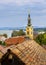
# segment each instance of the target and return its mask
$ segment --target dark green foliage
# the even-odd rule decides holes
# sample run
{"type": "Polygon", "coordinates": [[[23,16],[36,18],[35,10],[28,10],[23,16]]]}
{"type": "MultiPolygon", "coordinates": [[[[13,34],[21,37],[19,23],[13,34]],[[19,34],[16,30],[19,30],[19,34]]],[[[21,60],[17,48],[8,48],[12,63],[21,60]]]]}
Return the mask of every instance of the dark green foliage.
{"type": "Polygon", "coordinates": [[[8,36],[5,32],[4,34],[0,34],[0,36],[4,36],[6,39],[8,36]]]}
{"type": "Polygon", "coordinates": [[[6,39],[7,38],[7,34],[4,33],[3,35],[6,39]]]}
{"type": "Polygon", "coordinates": [[[19,31],[13,31],[11,36],[13,36],[11,37],[17,36],[18,32],[19,31]]]}
{"type": "Polygon", "coordinates": [[[12,37],[19,36],[25,35],[25,33],[22,29],[18,31],[13,31],[11,35],[12,37]]]}
{"type": "Polygon", "coordinates": [[[22,29],[20,30],[19,30],[18,34],[19,32],[19,36],[24,35],[25,35],[25,33],[22,29]]]}
{"type": "Polygon", "coordinates": [[[2,41],[0,41],[0,45],[2,45],[2,41]]]}
{"type": "Polygon", "coordinates": [[[3,45],[6,46],[6,44],[7,43],[3,42],[3,45]]]}
{"type": "Polygon", "coordinates": [[[5,47],[6,43],[1,41],[0,41],[0,45],[4,45],[5,47]]]}
{"type": "Polygon", "coordinates": [[[36,39],[36,43],[37,42],[41,45],[46,45],[46,33],[42,34],[40,34],[36,37],[35,41],[36,39]]]}

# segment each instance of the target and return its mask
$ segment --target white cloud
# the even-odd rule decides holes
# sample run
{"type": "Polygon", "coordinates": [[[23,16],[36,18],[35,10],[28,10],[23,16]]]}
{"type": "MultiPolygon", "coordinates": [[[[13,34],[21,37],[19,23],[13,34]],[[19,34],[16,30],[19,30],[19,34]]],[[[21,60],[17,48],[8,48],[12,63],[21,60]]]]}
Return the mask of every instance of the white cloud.
{"type": "Polygon", "coordinates": [[[45,0],[0,0],[0,3],[6,4],[13,3],[19,5],[30,4],[37,3],[35,2],[41,3],[45,3],[45,0]]]}

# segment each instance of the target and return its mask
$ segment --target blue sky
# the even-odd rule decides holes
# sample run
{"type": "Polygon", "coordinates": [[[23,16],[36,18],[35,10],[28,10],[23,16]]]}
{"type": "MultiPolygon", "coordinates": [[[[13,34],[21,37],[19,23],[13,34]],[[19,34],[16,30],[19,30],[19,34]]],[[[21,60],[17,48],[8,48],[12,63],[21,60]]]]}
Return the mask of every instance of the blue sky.
{"type": "Polygon", "coordinates": [[[0,0],[0,27],[22,27],[27,25],[28,14],[28,10],[30,10],[31,20],[32,25],[35,26],[42,27],[46,27],[46,0],[0,0]]]}

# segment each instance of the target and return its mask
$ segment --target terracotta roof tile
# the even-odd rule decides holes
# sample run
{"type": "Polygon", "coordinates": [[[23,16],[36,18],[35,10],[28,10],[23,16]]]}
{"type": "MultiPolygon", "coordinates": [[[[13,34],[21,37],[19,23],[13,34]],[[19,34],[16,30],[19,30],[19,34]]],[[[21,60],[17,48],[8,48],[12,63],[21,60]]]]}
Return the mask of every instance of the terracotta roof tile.
{"type": "Polygon", "coordinates": [[[11,37],[13,38],[6,39],[5,42],[7,45],[11,45],[21,43],[26,39],[23,37],[11,37]]]}
{"type": "Polygon", "coordinates": [[[4,48],[1,44],[0,46],[0,50],[3,50],[4,48]]]}
{"type": "MultiPolygon", "coordinates": [[[[12,46],[14,47],[9,47],[12,51],[14,53],[27,65],[46,65],[46,50],[34,41],[32,40],[26,40],[28,41],[24,41],[23,43],[16,45],[12,46]]],[[[8,48],[7,47],[7,49],[8,49],[8,48]]]]}

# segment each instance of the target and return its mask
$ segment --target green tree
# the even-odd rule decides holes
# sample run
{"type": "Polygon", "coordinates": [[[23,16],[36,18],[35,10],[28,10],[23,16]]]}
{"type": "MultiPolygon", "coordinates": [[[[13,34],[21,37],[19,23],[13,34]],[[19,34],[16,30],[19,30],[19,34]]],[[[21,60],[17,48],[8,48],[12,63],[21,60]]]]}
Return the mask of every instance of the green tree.
{"type": "Polygon", "coordinates": [[[44,36],[43,39],[42,44],[46,45],[46,33],[44,33],[43,36],[44,36]]]}
{"type": "Polygon", "coordinates": [[[3,42],[3,45],[6,46],[6,44],[7,43],[3,42]]]}
{"type": "Polygon", "coordinates": [[[13,31],[11,35],[13,37],[18,35],[18,31],[13,31]]]}
{"type": "Polygon", "coordinates": [[[0,41],[0,45],[2,45],[2,41],[0,41]]]}
{"type": "Polygon", "coordinates": [[[4,42],[0,41],[0,45],[6,46],[5,45],[7,44],[4,42]]]}
{"type": "Polygon", "coordinates": [[[22,28],[20,31],[19,29],[19,33],[20,37],[21,35],[25,35],[25,33],[22,28]]]}
{"type": "Polygon", "coordinates": [[[8,37],[7,34],[4,33],[3,36],[7,38],[8,37]]]}
{"type": "Polygon", "coordinates": [[[40,34],[36,37],[35,41],[36,39],[36,43],[37,42],[41,45],[46,45],[46,33],[42,34],[40,34]]]}
{"type": "Polygon", "coordinates": [[[19,36],[25,35],[25,33],[22,29],[18,31],[13,31],[11,35],[12,37],[19,36]]]}

